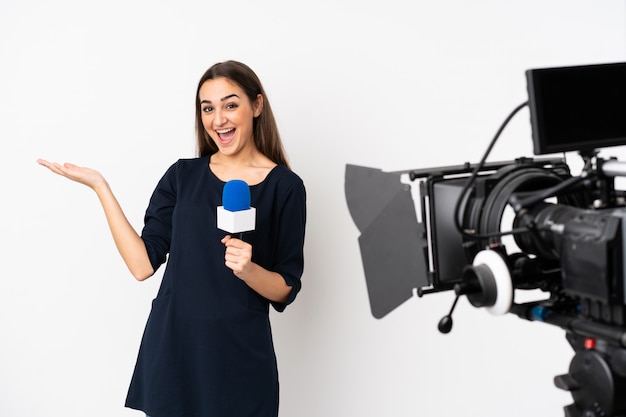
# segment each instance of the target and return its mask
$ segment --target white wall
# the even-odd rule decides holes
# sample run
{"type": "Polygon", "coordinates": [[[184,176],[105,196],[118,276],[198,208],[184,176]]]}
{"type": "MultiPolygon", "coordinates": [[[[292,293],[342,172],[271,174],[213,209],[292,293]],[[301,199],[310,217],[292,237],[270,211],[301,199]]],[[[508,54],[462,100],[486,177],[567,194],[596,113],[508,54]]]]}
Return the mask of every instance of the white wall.
{"type": "MultiPolygon", "coordinates": [[[[34,162],[37,157],[92,166],[105,173],[132,223],[139,229],[149,194],[164,171],[175,159],[194,155],[193,106],[197,78],[214,62],[230,58],[247,62],[262,78],[275,111],[293,166],[308,186],[309,212],[305,273],[301,295],[284,314],[272,314],[281,377],[282,417],[356,416],[559,416],[571,397],[553,386],[552,377],[566,372],[572,353],[560,329],[507,316],[495,318],[463,301],[455,314],[455,329],[445,337],[436,331],[437,322],[453,302],[451,293],[410,300],[380,321],[370,315],[355,227],[345,205],[343,179],[346,163],[396,170],[478,161],[505,116],[526,98],[524,72],[527,68],[621,61],[626,59],[626,9],[624,1],[569,0],[331,1],[156,1],[0,0],[0,112],[2,215],[0,279],[0,417],[65,416],[133,416],[141,414],[122,407],[150,302],[160,283],[160,274],[144,283],[135,283],[117,255],[95,196],[88,190],[49,173],[34,162]]],[[[505,131],[489,160],[532,156],[528,112],[524,109],[505,131]]]]}

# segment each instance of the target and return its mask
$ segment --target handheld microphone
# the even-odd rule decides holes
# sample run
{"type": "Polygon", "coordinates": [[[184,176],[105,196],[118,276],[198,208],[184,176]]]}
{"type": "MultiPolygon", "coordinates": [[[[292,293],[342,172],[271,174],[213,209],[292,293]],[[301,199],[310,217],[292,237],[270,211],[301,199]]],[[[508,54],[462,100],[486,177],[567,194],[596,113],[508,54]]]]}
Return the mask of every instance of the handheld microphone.
{"type": "Polygon", "coordinates": [[[231,234],[238,234],[241,239],[241,233],[255,229],[256,211],[255,207],[250,207],[250,190],[248,184],[242,180],[231,180],[226,183],[223,190],[222,199],[222,206],[217,206],[217,227],[231,234]]]}

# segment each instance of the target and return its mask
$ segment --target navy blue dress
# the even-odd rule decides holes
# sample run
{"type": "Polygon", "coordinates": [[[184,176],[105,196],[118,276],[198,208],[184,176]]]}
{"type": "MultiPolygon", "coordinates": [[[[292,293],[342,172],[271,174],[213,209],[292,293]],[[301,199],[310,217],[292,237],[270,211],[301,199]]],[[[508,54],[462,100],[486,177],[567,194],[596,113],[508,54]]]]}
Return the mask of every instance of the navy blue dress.
{"type": "Polygon", "coordinates": [[[274,417],[278,415],[279,392],[277,367],[269,319],[269,305],[281,312],[293,301],[301,287],[300,279],[303,271],[303,250],[306,214],[306,194],[302,179],[283,165],[276,166],[260,184],[251,186],[251,205],[257,209],[256,230],[243,234],[243,239],[253,246],[252,261],[269,270],[280,273],[292,290],[286,303],[272,303],[251,289],[225,266],[225,247],[220,241],[227,233],[216,228],[216,208],[220,205],[224,183],[213,174],[209,167],[209,156],[179,160],[169,168],[155,189],[146,212],[142,234],[152,265],[155,270],[168,259],[162,281],[147,322],[125,406],[140,410],[153,417],[274,417]]]}

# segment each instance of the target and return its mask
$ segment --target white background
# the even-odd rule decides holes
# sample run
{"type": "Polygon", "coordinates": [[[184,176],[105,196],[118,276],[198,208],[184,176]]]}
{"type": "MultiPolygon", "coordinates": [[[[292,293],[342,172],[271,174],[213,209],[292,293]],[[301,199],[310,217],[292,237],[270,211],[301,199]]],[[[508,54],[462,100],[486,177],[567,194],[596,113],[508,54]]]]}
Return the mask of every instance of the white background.
{"type": "MultiPolygon", "coordinates": [[[[0,417],[141,416],[123,406],[141,335],[162,271],[143,284],[134,281],[117,254],[95,195],[88,189],[54,175],[35,163],[37,157],[92,166],[105,174],[132,223],[140,229],[148,198],[161,175],[177,158],[194,156],[194,98],[197,79],[213,63],[227,59],[241,60],[256,70],[269,94],[293,168],[307,184],[309,212],[303,289],[295,303],[282,314],[271,313],[281,380],[281,415],[285,417],[403,416],[445,417],[455,415],[493,417],[562,416],[571,395],[554,387],[552,377],[566,372],[573,354],[559,328],[523,321],[511,315],[496,318],[461,301],[455,315],[455,328],[448,336],[437,333],[436,324],[452,305],[452,292],[411,299],[379,321],[371,316],[357,240],[358,234],[344,200],[344,173],[347,162],[392,171],[478,161],[501,122],[513,108],[527,99],[524,71],[529,68],[623,61],[626,57],[626,4],[618,0],[490,0],[408,1],[404,0],[262,1],[77,1],[0,0],[0,136],[1,140],[0,317],[0,417]]],[[[494,161],[532,155],[528,110],[524,109],[508,126],[489,159],[494,161]]]]}

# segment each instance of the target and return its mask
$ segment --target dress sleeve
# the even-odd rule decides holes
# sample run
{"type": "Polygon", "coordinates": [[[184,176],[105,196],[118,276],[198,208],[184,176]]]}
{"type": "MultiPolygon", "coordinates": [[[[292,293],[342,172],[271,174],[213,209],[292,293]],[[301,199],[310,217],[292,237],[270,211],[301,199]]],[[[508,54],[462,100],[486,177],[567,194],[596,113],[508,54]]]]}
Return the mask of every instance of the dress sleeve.
{"type": "Polygon", "coordinates": [[[277,212],[279,220],[279,229],[277,247],[277,263],[273,270],[281,275],[291,289],[288,299],[285,303],[271,302],[276,311],[281,312],[285,310],[286,306],[293,302],[301,288],[301,278],[304,266],[304,245],[306,218],[306,191],[303,183],[298,177],[298,181],[294,181],[286,191],[283,203],[277,212]]]}
{"type": "Polygon", "coordinates": [[[141,235],[142,240],[144,241],[153,270],[155,271],[165,262],[167,254],[169,253],[172,233],[172,216],[176,200],[176,164],[173,164],[166,172],[157,185],[152,195],[144,217],[144,226],[141,235]]]}

